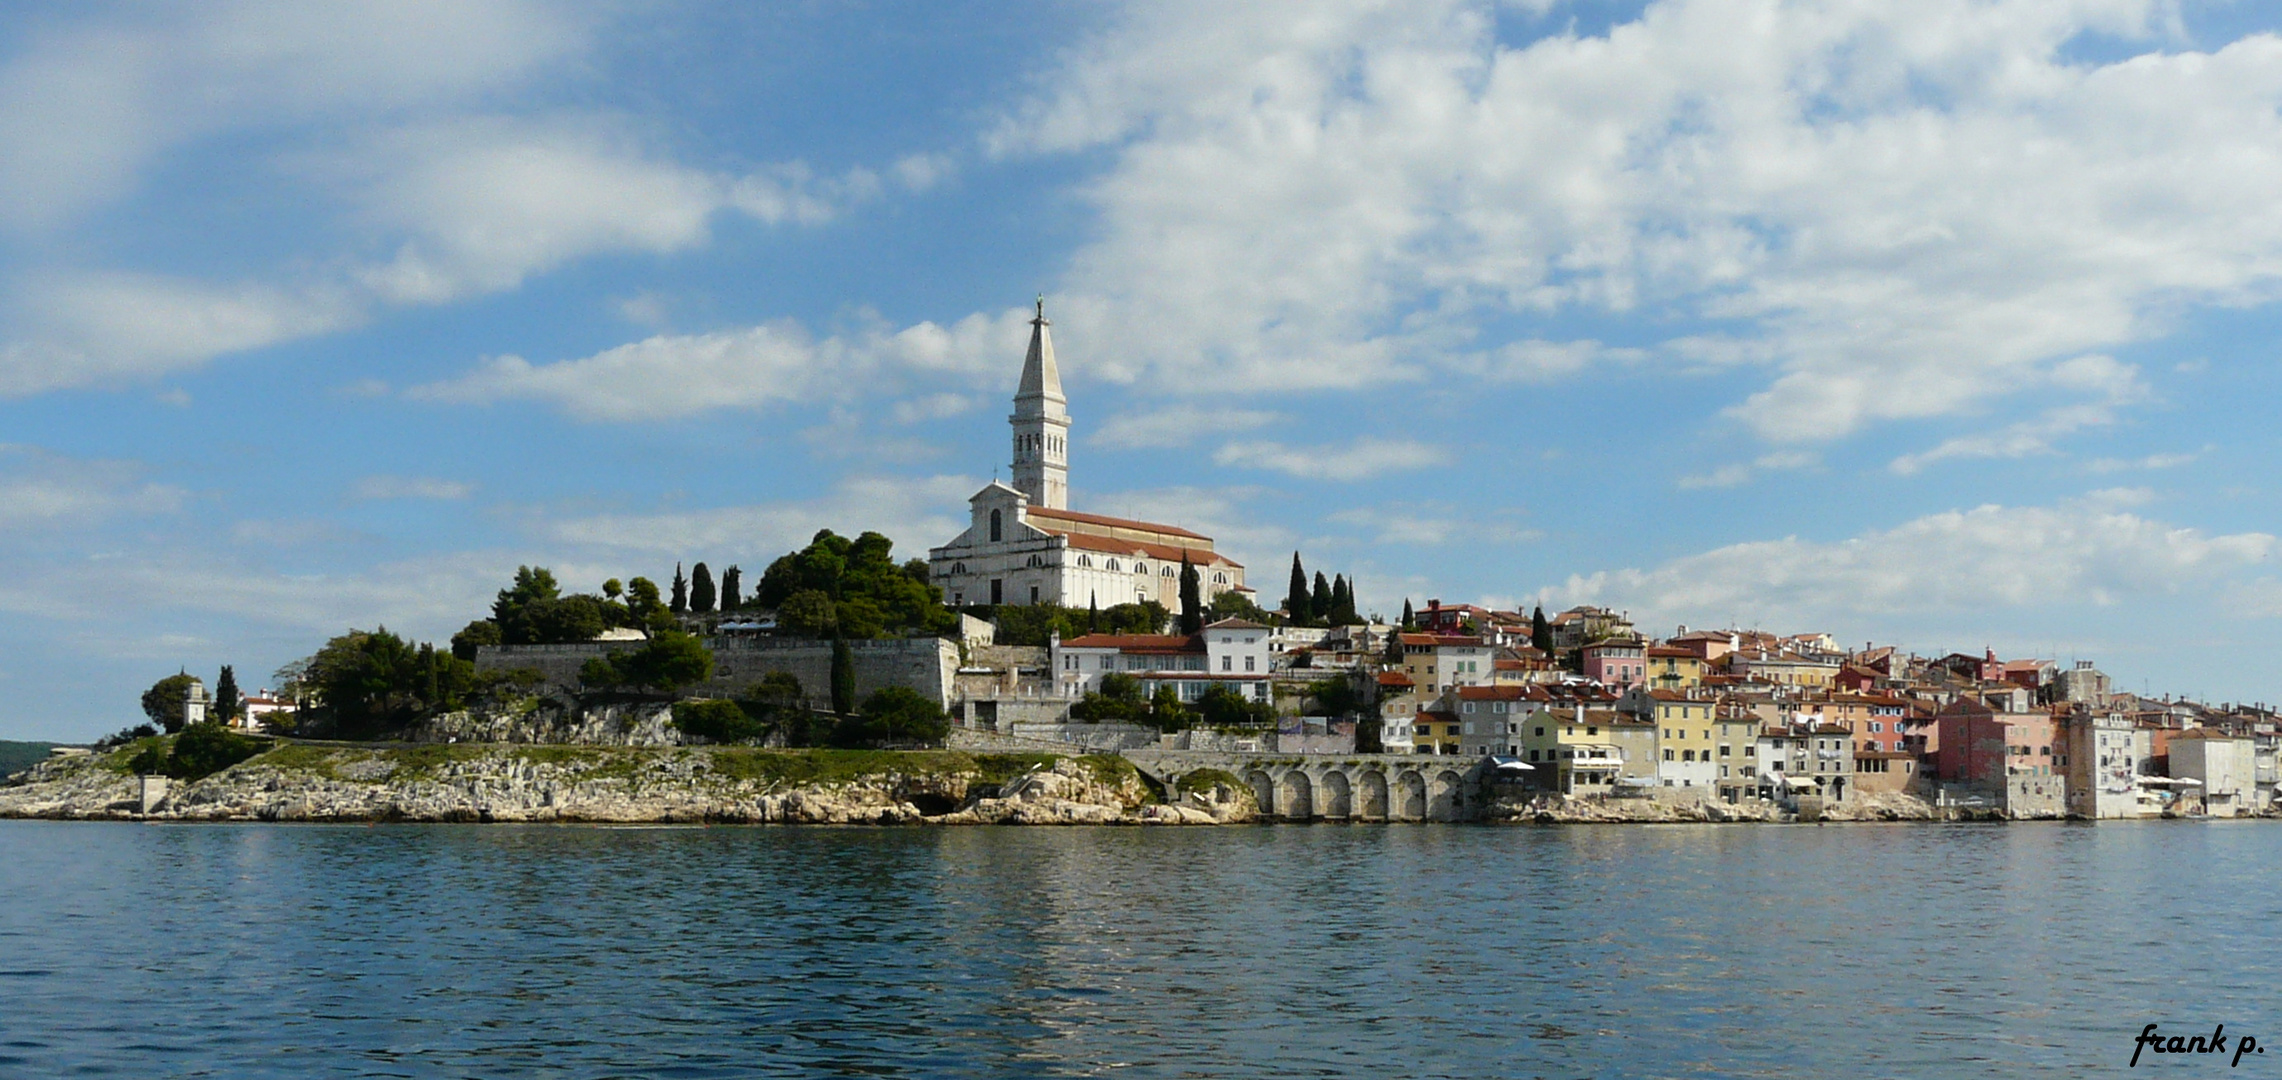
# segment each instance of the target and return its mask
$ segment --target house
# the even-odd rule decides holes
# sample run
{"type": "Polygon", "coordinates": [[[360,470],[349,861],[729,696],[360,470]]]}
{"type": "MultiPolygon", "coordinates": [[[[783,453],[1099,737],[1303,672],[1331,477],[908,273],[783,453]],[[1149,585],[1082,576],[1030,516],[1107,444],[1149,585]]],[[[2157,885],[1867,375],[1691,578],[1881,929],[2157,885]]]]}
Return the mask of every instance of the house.
{"type": "Polygon", "coordinates": [[[1451,635],[1465,634],[1476,636],[1496,625],[1495,613],[1488,609],[1472,605],[1443,606],[1439,599],[1429,599],[1425,609],[1413,612],[1414,625],[1422,632],[1451,635]]]}
{"type": "Polygon", "coordinates": [[[1652,689],[1675,692],[1687,690],[1701,685],[1705,666],[1704,658],[1696,651],[1669,645],[1645,646],[1644,653],[1647,685],[1652,689]]]}
{"type": "Polygon", "coordinates": [[[1431,706],[1422,706],[1418,710],[1411,724],[1411,738],[1414,754],[1455,755],[1461,753],[1461,727],[1459,714],[1452,712],[1442,712],[1431,706]]]}
{"type": "Polygon", "coordinates": [[[1644,684],[1646,675],[1645,643],[1638,638],[1611,638],[1581,646],[1581,671],[1585,677],[1620,690],[1644,684]]]}
{"type": "Polygon", "coordinates": [[[1717,772],[1713,754],[1717,743],[1714,737],[1715,701],[1661,689],[1633,691],[1618,707],[1628,708],[1653,724],[1657,731],[1657,779],[1663,787],[1716,789],[1717,772]]]}
{"type": "Polygon", "coordinates": [[[2176,780],[2193,780],[2200,784],[2200,794],[2205,812],[2214,817],[2233,817],[2254,811],[2255,777],[2252,737],[2235,735],[2216,728],[2205,727],[2178,732],[2169,739],[2170,776],[2176,780]]]}
{"type": "Polygon", "coordinates": [[[1418,701],[1414,686],[1408,676],[1396,671],[1380,671],[1374,676],[1378,689],[1377,707],[1381,723],[1380,738],[1385,753],[1409,753],[1414,751],[1413,726],[1417,721],[1418,701]]]}
{"type": "Polygon", "coordinates": [[[1790,651],[1751,648],[1730,653],[1725,658],[1726,669],[1731,674],[1754,680],[1780,685],[1826,690],[1832,686],[1842,665],[1836,660],[1813,657],[1790,651]]]}
{"type": "Polygon", "coordinates": [[[1445,634],[1403,633],[1397,638],[1402,652],[1400,670],[1413,681],[1422,696],[1437,696],[1457,686],[1485,685],[1495,680],[1495,648],[1477,637],[1445,634]]]}
{"type": "Polygon", "coordinates": [[[1757,739],[1763,796],[1773,798],[1816,794],[1835,802],[1846,799],[1853,779],[1854,752],[1849,731],[1837,724],[1801,722],[1787,725],[1768,725],[1762,728],[1757,739]]]}
{"type": "Polygon", "coordinates": [[[2149,733],[2140,729],[2126,710],[2079,704],[2065,707],[2062,717],[2062,739],[2067,748],[2068,811],[2072,816],[2094,819],[2132,818],[2143,815],[2141,776],[2152,768],[2153,742],[2149,733]]]}
{"type": "Polygon", "coordinates": [[[1172,687],[1184,703],[1200,701],[1209,687],[1221,684],[1253,703],[1272,702],[1272,676],[1266,626],[1232,619],[1209,624],[1197,635],[1131,635],[1089,634],[1062,641],[1058,636],[1049,641],[1049,664],[1064,697],[1075,698],[1100,690],[1102,677],[1115,672],[1140,680],[1144,695],[1153,696],[1160,687],[1172,687]]]}
{"type": "Polygon", "coordinates": [[[1761,787],[1757,739],[1762,720],[1742,702],[1724,698],[1716,704],[1713,715],[1713,729],[1716,747],[1717,784],[1721,799],[1731,804],[1745,798],[1760,798],[1761,787]]]}

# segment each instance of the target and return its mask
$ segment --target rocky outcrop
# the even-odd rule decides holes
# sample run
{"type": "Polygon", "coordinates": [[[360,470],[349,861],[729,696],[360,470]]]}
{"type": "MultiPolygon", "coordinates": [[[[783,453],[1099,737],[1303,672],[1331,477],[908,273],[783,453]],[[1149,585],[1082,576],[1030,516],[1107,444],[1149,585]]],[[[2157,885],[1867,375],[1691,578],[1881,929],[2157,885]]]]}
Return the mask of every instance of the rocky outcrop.
{"type": "MultiPolygon", "coordinates": [[[[1501,798],[1493,801],[1486,815],[1491,822],[1516,823],[1659,823],[1792,822],[1799,816],[1775,803],[1754,801],[1731,804],[1722,801],[1672,802],[1650,798],[1616,798],[1601,796],[1537,796],[1529,798],[1501,798]]],[[[1822,806],[1820,821],[1866,821],[1935,820],[1932,806],[1908,795],[1882,793],[1822,806]]]]}
{"type": "Polygon", "coordinates": [[[446,745],[374,747],[339,744],[287,744],[194,783],[179,783],[148,813],[141,812],[138,781],[124,769],[129,751],[44,763],[0,787],[0,817],[168,821],[695,822],[826,824],[1218,824],[1252,820],[1250,794],[1223,790],[1183,793],[1173,805],[1160,801],[1131,765],[1118,758],[918,752],[777,751],[745,748],[446,745]]]}
{"type": "Polygon", "coordinates": [[[652,747],[680,746],[689,740],[672,724],[672,707],[664,703],[643,703],[573,706],[549,698],[533,698],[480,710],[445,713],[419,722],[402,736],[409,741],[423,743],[498,743],[652,747]]]}

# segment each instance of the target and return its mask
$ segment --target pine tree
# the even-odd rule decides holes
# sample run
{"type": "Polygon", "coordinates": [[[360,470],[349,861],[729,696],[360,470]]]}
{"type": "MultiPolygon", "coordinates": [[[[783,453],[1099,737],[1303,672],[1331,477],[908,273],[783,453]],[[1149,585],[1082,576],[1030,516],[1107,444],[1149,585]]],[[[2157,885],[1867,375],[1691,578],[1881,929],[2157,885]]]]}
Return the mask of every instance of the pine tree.
{"type": "Polygon", "coordinates": [[[1180,634],[1193,635],[1201,632],[1203,624],[1199,575],[1184,552],[1179,580],[1181,612],[1179,618],[1180,634]]]}
{"type": "Polygon", "coordinates": [[[1293,558],[1289,585],[1285,605],[1288,621],[1295,626],[1307,626],[1311,620],[1308,580],[1303,569],[1299,553],[1295,551],[1293,558]]]}
{"type": "Polygon", "coordinates": [[[1403,606],[1399,628],[1404,631],[1410,631],[1415,630],[1415,614],[1411,603],[1406,596],[1403,606]]]}
{"type": "Polygon", "coordinates": [[[1318,570],[1314,576],[1314,584],[1308,604],[1308,625],[1319,626],[1324,625],[1332,612],[1332,595],[1328,579],[1318,570]]]}
{"type": "Polygon", "coordinates": [[[1542,607],[1538,605],[1535,609],[1532,619],[1531,640],[1532,646],[1549,657],[1553,653],[1551,629],[1542,607]]]}
{"type": "Polygon", "coordinates": [[[677,562],[675,574],[671,587],[669,610],[676,615],[686,613],[688,605],[688,583],[684,576],[681,564],[677,562]]]}
{"type": "Polygon", "coordinates": [[[1089,591],[1089,604],[1087,620],[1087,633],[1090,634],[1099,632],[1099,612],[1097,598],[1093,593],[1089,591]]]}
{"type": "Polygon", "coordinates": [[[721,586],[720,609],[725,612],[735,610],[742,606],[740,594],[740,568],[732,564],[721,573],[721,586]]]}
{"type": "Polygon", "coordinates": [[[700,614],[710,613],[714,609],[716,598],[714,581],[711,573],[705,562],[699,561],[692,569],[692,576],[689,600],[691,610],[700,614]]]}
{"type": "Polygon", "coordinates": [[[831,704],[834,712],[842,716],[850,715],[855,711],[856,695],[856,680],[852,652],[845,639],[834,636],[829,675],[831,704]]]}
{"type": "Polygon", "coordinates": [[[240,705],[240,694],[231,665],[222,665],[217,681],[212,712],[213,719],[226,724],[237,716],[240,705]]]}

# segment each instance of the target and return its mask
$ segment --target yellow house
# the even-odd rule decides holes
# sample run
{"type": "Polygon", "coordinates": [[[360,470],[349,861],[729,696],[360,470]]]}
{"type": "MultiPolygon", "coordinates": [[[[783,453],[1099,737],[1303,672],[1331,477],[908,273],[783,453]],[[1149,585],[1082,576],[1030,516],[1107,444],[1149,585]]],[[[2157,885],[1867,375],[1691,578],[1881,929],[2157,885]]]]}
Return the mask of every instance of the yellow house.
{"type": "Polygon", "coordinates": [[[1715,755],[1716,702],[1666,690],[1650,690],[1647,695],[1654,705],[1653,717],[1659,736],[1658,781],[1665,787],[1715,788],[1717,776],[1715,755]]]}
{"type": "Polygon", "coordinates": [[[1617,717],[1614,712],[1574,705],[1537,713],[1525,723],[1520,744],[1524,761],[1537,763],[1540,771],[1532,775],[1536,782],[1553,790],[1571,794],[1605,794],[1611,792],[1622,771],[1623,762],[1611,721],[1617,717]]]}
{"type": "Polygon", "coordinates": [[[1670,646],[1651,646],[1645,650],[1646,664],[1645,685],[1654,690],[1677,692],[1701,685],[1705,666],[1702,656],[1694,650],[1670,646]]]}

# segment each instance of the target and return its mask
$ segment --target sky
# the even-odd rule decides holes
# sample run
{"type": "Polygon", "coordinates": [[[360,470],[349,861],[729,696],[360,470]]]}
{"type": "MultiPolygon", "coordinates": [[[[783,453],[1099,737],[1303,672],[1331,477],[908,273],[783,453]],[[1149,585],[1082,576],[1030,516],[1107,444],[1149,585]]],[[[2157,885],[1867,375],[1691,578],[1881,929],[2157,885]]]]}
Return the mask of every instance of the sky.
{"type": "Polygon", "coordinates": [[[958,533],[967,497],[1007,466],[1009,409],[1034,297],[1044,294],[1071,406],[1073,508],[1174,522],[1211,534],[1272,601],[1296,549],[1312,568],[1354,575],[1363,607],[1392,616],[1405,600],[1621,608],[1648,630],[1737,625],[1913,648],[2094,661],[2130,690],[2271,703],[2282,622],[2275,405],[2282,400],[2282,14],[2267,4],[2139,0],[1156,3],[213,3],[17,5],[0,14],[0,559],[0,738],[88,739],[139,721],[138,694],[159,676],[232,664],[247,687],[352,626],[444,640],[527,563],[581,590],[698,561],[758,571],[820,529],[885,531],[907,558],[958,533]]]}

